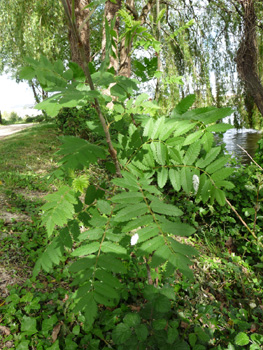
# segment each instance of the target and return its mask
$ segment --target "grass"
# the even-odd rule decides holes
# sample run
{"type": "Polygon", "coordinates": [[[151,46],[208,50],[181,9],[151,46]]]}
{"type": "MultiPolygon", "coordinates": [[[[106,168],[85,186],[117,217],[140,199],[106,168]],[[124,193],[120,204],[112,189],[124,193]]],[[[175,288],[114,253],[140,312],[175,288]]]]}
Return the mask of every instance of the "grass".
{"type": "MultiPolygon", "coordinates": [[[[69,286],[67,271],[63,266],[58,266],[52,274],[42,273],[36,278],[31,278],[34,265],[40,253],[48,243],[45,230],[41,225],[38,213],[43,200],[43,195],[52,189],[45,176],[56,167],[57,156],[55,154],[60,144],[56,127],[52,124],[41,124],[0,140],[0,197],[1,201],[0,208],[2,219],[0,219],[0,289],[0,349],[47,349],[56,350],[55,344],[58,336],[57,329],[66,340],[64,349],[88,349],[87,342],[98,343],[103,335],[92,334],[92,341],[87,339],[87,334],[91,331],[82,326],[82,319],[76,319],[72,313],[68,302],[69,286]],[[38,331],[33,331],[37,327],[38,331]]],[[[209,349],[245,349],[258,350],[263,349],[263,335],[262,276],[260,271],[249,264],[241,257],[230,252],[223,245],[219,237],[217,241],[209,236],[208,228],[204,227],[199,233],[188,241],[203,253],[195,261],[193,267],[195,278],[194,283],[180,278],[180,274],[169,281],[176,292],[174,306],[178,314],[180,335],[190,339],[200,339],[206,335],[199,332],[197,325],[211,334],[209,349]],[[235,344],[242,341],[243,332],[250,336],[250,346],[242,347],[235,344]]],[[[110,333],[102,317],[95,326],[103,333],[103,327],[110,333]]],[[[198,344],[190,349],[204,350],[209,348],[198,344]]]]}

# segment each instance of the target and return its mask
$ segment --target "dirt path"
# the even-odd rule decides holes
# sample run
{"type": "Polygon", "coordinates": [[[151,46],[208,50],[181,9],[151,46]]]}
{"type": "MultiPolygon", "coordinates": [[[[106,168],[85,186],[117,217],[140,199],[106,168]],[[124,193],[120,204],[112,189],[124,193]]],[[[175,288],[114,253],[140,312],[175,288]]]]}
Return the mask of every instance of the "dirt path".
{"type": "Polygon", "coordinates": [[[34,123],[30,123],[26,124],[22,124],[4,125],[0,125],[0,139],[4,138],[5,137],[18,132],[26,128],[31,127],[35,125],[34,123]]]}

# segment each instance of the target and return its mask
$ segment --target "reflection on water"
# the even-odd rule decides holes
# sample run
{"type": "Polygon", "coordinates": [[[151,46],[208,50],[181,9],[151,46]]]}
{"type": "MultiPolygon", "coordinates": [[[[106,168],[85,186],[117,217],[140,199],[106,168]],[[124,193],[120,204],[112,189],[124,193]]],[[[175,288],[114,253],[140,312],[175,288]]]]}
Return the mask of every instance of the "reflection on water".
{"type": "Polygon", "coordinates": [[[231,154],[237,158],[241,158],[242,164],[249,164],[251,161],[247,155],[236,145],[239,145],[245,149],[253,158],[257,147],[257,143],[263,136],[263,134],[253,129],[230,129],[224,134],[223,141],[226,145],[226,150],[231,154]]]}

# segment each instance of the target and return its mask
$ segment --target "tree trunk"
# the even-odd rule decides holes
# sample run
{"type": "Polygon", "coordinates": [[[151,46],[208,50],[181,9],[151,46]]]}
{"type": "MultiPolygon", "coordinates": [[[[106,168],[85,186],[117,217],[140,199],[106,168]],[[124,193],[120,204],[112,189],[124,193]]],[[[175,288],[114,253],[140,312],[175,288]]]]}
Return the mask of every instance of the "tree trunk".
{"type": "Polygon", "coordinates": [[[257,39],[256,34],[256,24],[257,18],[255,12],[254,4],[254,0],[238,0],[242,6],[244,11],[244,37],[240,45],[239,49],[237,53],[237,69],[240,77],[244,82],[247,89],[250,93],[254,100],[262,116],[263,116],[263,87],[260,78],[258,74],[257,64],[258,58],[257,39]]]}
{"type": "MultiPolygon", "coordinates": [[[[108,68],[113,67],[117,75],[117,73],[119,68],[118,47],[119,22],[119,18],[117,17],[117,13],[121,8],[121,0],[116,0],[116,4],[108,0],[105,4],[104,15],[104,20],[106,19],[110,27],[115,15],[116,19],[114,29],[116,33],[116,37],[114,39],[116,47],[114,50],[115,57],[114,58],[111,54],[110,59],[110,64],[108,68]]],[[[106,42],[105,23],[103,23],[102,47],[102,59],[105,59],[106,42]]]]}
{"type": "MultiPolygon", "coordinates": [[[[85,9],[83,8],[89,4],[89,0],[75,0],[75,19],[77,27],[78,28],[80,29],[80,39],[84,49],[87,62],[91,61],[90,60],[90,50],[89,39],[90,33],[89,22],[87,19],[89,15],[89,9],[87,8],[85,9]]],[[[80,55],[79,49],[78,48],[78,44],[75,39],[71,29],[69,31],[69,39],[71,51],[71,57],[72,61],[77,63],[78,64],[83,68],[83,61],[80,55]]]]}

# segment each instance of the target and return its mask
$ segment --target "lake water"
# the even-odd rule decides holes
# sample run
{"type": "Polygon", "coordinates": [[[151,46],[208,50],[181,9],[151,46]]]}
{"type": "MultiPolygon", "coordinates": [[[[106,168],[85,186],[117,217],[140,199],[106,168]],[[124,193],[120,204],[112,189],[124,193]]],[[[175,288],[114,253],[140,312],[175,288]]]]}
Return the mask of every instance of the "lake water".
{"type": "Polygon", "coordinates": [[[263,133],[253,129],[231,129],[224,133],[223,141],[226,145],[226,150],[232,155],[237,158],[241,158],[242,164],[249,164],[251,161],[245,152],[244,152],[236,145],[239,145],[245,149],[253,158],[257,147],[257,142],[263,137],[263,133]]]}

